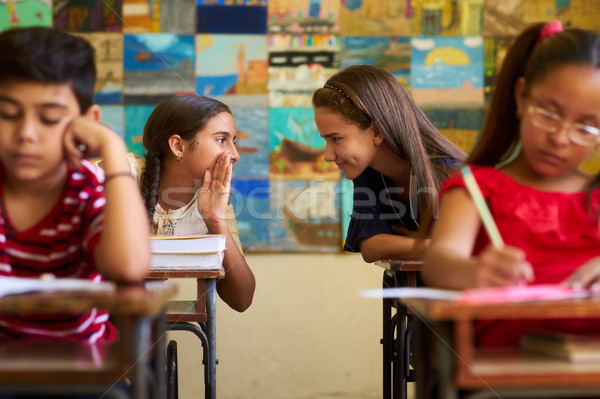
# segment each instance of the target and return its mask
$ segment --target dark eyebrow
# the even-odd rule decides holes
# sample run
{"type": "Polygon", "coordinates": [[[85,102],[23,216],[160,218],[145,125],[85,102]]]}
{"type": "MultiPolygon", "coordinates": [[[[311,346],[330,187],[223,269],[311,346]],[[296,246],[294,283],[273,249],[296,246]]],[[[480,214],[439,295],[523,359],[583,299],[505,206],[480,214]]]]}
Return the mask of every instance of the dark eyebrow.
{"type": "Polygon", "coordinates": [[[320,136],[325,139],[325,138],[336,135],[337,134],[339,134],[339,132],[329,132],[331,133],[321,134],[320,136]]]}
{"type": "MultiPolygon", "coordinates": [[[[54,102],[50,102],[46,103],[36,104],[36,108],[37,107],[45,109],[50,108],[55,108],[66,109],[68,108],[66,104],[54,102]]],[[[9,103],[13,104],[20,107],[20,103],[9,97],[3,96],[0,95],[0,101],[9,103]]]]}

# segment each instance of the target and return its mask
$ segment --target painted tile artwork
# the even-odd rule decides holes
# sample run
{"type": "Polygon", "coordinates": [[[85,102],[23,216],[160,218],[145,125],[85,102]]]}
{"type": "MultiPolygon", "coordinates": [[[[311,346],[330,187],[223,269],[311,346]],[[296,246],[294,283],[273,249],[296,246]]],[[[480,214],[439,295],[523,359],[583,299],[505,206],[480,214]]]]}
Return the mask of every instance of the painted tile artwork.
{"type": "Polygon", "coordinates": [[[97,79],[95,89],[94,102],[98,104],[121,104],[124,83],[123,70],[123,35],[119,33],[81,33],[80,35],[90,42],[95,49],[96,55],[97,79]]]}
{"type": "MultiPolygon", "coordinates": [[[[353,185],[332,162],[324,161],[325,142],[316,129],[311,101],[313,92],[341,68],[356,64],[377,65],[394,75],[440,131],[465,151],[470,151],[483,126],[484,113],[496,84],[496,78],[513,37],[532,23],[557,19],[566,27],[590,29],[600,33],[600,0],[43,0],[0,0],[0,30],[21,26],[51,26],[86,37],[96,50],[97,72],[94,101],[101,106],[102,122],[122,137],[130,152],[143,156],[143,128],[148,117],[160,100],[176,95],[196,94],[214,97],[228,105],[235,117],[240,158],[234,167],[231,200],[236,213],[241,240],[245,250],[259,252],[297,251],[302,252],[340,252],[344,241],[352,209],[353,185]]],[[[600,169],[600,150],[593,151],[581,167],[593,173],[600,169]]]]}
{"type": "Polygon", "coordinates": [[[152,33],[156,33],[160,32],[160,10],[161,2],[158,0],[122,0],[123,2],[122,8],[123,28],[123,32],[131,34],[152,33]]]}
{"type": "Polygon", "coordinates": [[[268,68],[266,39],[264,35],[229,35],[197,34],[195,42],[196,63],[195,68],[195,89],[198,94],[217,98],[224,101],[229,105],[254,106],[262,104],[266,106],[267,96],[268,68]]]}
{"type": "Polygon", "coordinates": [[[239,1],[223,0],[197,0],[196,21],[196,33],[203,33],[247,34],[265,34],[267,30],[267,0],[243,0],[239,1]]]}
{"type": "Polygon", "coordinates": [[[143,144],[142,142],[144,125],[147,119],[155,107],[154,105],[126,105],[124,108],[124,138],[129,152],[131,152],[139,156],[143,157],[144,153],[143,144]]]}
{"type": "Polygon", "coordinates": [[[15,0],[11,1],[3,0],[0,3],[0,30],[3,30],[14,27],[41,26],[52,26],[52,5],[51,0],[15,0]]]}
{"type": "Polygon", "coordinates": [[[196,0],[169,0],[160,10],[160,31],[179,34],[193,34],[196,32],[195,19],[195,13],[188,11],[194,9],[196,0]]]}
{"type": "Polygon", "coordinates": [[[296,35],[284,34],[268,35],[269,66],[268,99],[270,107],[310,107],[312,93],[324,84],[327,79],[339,70],[341,42],[339,35],[325,34],[300,34],[296,35]]]}
{"type": "Polygon", "coordinates": [[[512,38],[508,37],[500,38],[502,37],[484,37],[484,88],[485,104],[488,105],[495,86],[496,78],[498,71],[499,71],[505,56],[512,41],[512,38]]]}
{"type": "Polygon", "coordinates": [[[270,163],[269,175],[272,179],[280,177],[287,180],[309,180],[317,178],[332,180],[340,180],[340,171],[334,163],[325,162],[323,154],[325,146],[325,142],[320,136],[314,123],[314,113],[312,108],[270,108],[269,123],[270,134],[269,139],[270,163]]]}
{"type": "Polygon", "coordinates": [[[342,178],[339,183],[340,191],[340,208],[342,228],[342,249],[345,242],[347,235],[348,228],[353,208],[353,188],[354,186],[352,181],[344,178],[342,178]]]}
{"type": "MultiPolygon", "coordinates": [[[[577,16],[577,11],[583,5],[585,9],[585,14],[589,16],[594,15],[598,16],[598,11],[593,12],[594,7],[590,5],[586,7],[581,0],[504,0],[500,2],[493,0],[484,0],[483,35],[488,37],[497,36],[504,37],[516,35],[532,23],[541,22],[548,22],[555,19],[559,19],[566,26],[570,25],[573,11],[577,16]]],[[[577,26],[584,28],[580,22],[577,26]]]]}
{"type": "Polygon", "coordinates": [[[342,241],[339,208],[339,182],[313,180],[309,181],[285,181],[281,179],[271,180],[272,188],[270,197],[272,217],[270,226],[271,240],[271,247],[276,250],[285,251],[334,252],[340,250],[342,241]]]}
{"type": "Polygon", "coordinates": [[[120,105],[100,105],[101,111],[101,122],[119,135],[120,137],[124,138],[124,107],[120,105]]]}
{"type": "Polygon", "coordinates": [[[411,32],[412,36],[464,36],[481,35],[482,27],[482,12],[483,0],[465,0],[461,1],[451,0],[411,0],[411,32]]]}
{"type": "Polygon", "coordinates": [[[341,27],[340,31],[342,35],[361,36],[410,36],[411,10],[411,0],[346,0],[341,2],[341,27]]]}
{"type": "Polygon", "coordinates": [[[404,37],[391,37],[381,36],[377,37],[359,36],[342,36],[341,67],[357,64],[365,64],[374,65],[382,68],[394,75],[406,89],[410,86],[411,60],[411,49],[410,38],[404,37]]]}
{"type": "Polygon", "coordinates": [[[168,97],[176,95],[195,93],[194,70],[194,35],[179,35],[166,33],[156,34],[124,35],[124,104],[155,104],[168,97]]]}
{"type": "Polygon", "coordinates": [[[122,32],[122,0],[53,0],[53,13],[54,17],[53,26],[57,28],[74,32],[122,32]]]}
{"type": "MultiPolygon", "coordinates": [[[[271,184],[269,179],[240,179],[234,178],[232,181],[232,194],[230,200],[235,212],[237,222],[237,226],[242,244],[245,251],[255,252],[260,251],[272,251],[270,227],[272,222],[273,214],[270,209],[271,184]]],[[[239,168],[234,172],[234,176],[238,174],[239,168]]]]}
{"type": "Polygon", "coordinates": [[[269,33],[288,33],[292,34],[305,33],[339,33],[339,18],[341,3],[339,0],[297,0],[293,1],[285,0],[268,0],[268,29],[269,33]]]}
{"type": "Polygon", "coordinates": [[[412,88],[411,95],[419,105],[424,106],[461,103],[479,105],[483,104],[483,41],[481,36],[472,36],[470,37],[419,37],[411,39],[411,82],[412,88]]]}
{"type": "Polygon", "coordinates": [[[469,152],[472,148],[483,126],[483,108],[423,108],[424,113],[436,127],[441,132],[463,150],[469,152]]]}
{"type": "Polygon", "coordinates": [[[234,174],[234,177],[238,179],[267,179],[269,167],[269,117],[268,119],[269,110],[265,105],[264,107],[230,107],[235,119],[238,139],[237,144],[237,148],[240,155],[240,160],[236,162],[234,174]]]}

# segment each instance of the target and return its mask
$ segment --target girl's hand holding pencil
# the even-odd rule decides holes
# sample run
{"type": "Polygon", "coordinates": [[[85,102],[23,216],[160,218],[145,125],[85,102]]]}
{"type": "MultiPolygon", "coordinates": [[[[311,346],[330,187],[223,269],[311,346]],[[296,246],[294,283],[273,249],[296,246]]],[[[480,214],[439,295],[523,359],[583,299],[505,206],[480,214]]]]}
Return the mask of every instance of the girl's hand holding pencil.
{"type": "Polygon", "coordinates": [[[475,259],[478,263],[475,269],[475,274],[474,279],[475,287],[495,287],[517,285],[524,285],[533,280],[533,273],[531,265],[525,259],[525,253],[518,248],[507,246],[499,247],[491,244],[486,248],[475,259]]]}
{"type": "Polygon", "coordinates": [[[506,246],[500,234],[474,177],[468,165],[463,165],[461,169],[466,186],[476,206],[491,243],[476,259],[478,263],[475,274],[475,287],[484,287],[518,285],[523,285],[533,280],[534,276],[533,270],[531,266],[525,259],[525,253],[518,248],[506,246]]]}

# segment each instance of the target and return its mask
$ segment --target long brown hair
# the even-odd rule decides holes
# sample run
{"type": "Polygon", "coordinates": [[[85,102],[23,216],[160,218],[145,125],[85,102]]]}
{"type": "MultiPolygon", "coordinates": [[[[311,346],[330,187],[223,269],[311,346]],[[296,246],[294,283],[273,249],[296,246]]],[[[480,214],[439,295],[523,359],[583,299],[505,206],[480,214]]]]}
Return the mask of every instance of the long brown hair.
{"type": "Polygon", "coordinates": [[[160,102],[146,121],[143,134],[143,145],[146,151],[145,156],[145,166],[141,176],[141,191],[146,203],[147,212],[151,222],[158,201],[159,185],[163,157],[168,156],[173,156],[170,150],[168,141],[171,136],[176,134],[186,141],[192,141],[198,132],[203,129],[212,118],[223,112],[231,113],[229,107],[218,100],[208,97],[193,95],[171,97],[160,102]]]}
{"type": "MultiPolygon", "coordinates": [[[[343,91],[345,95],[336,90],[326,87],[318,89],[313,93],[312,104],[314,108],[323,107],[335,112],[362,129],[367,129],[373,121],[396,155],[408,161],[415,177],[417,187],[430,187],[439,190],[441,183],[455,171],[457,165],[447,160],[464,160],[465,153],[437,130],[393,75],[379,67],[368,65],[353,65],[344,68],[329,79],[326,84],[343,91]]],[[[423,215],[425,211],[431,207],[431,195],[422,195],[417,198],[418,214],[423,215]]]]}

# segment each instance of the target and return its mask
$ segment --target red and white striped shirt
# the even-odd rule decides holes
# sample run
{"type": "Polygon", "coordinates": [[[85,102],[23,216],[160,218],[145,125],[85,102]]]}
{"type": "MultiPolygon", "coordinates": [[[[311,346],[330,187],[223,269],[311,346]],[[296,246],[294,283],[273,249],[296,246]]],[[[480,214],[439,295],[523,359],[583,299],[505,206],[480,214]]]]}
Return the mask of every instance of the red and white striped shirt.
{"type": "MultiPolygon", "coordinates": [[[[37,277],[48,272],[59,278],[80,278],[100,282],[102,278],[95,265],[93,255],[94,249],[99,240],[103,225],[105,200],[102,183],[103,179],[103,172],[92,163],[84,161],[80,170],[74,171],[70,169],[62,193],[52,210],[37,224],[23,231],[16,231],[12,225],[3,202],[4,195],[2,174],[0,172],[0,275],[23,277],[37,277]]],[[[117,336],[116,330],[108,320],[109,316],[106,311],[95,309],[82,314],[22,315],[0,315],[0,339],[65,340],[95,342],[105,340],[114,340],[117,336]]]]}

